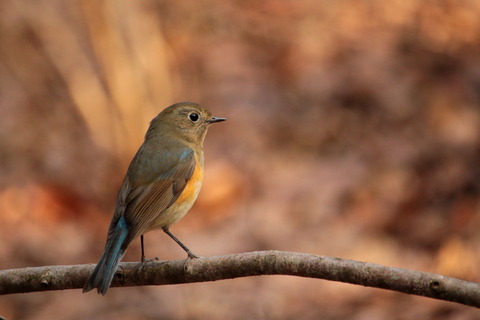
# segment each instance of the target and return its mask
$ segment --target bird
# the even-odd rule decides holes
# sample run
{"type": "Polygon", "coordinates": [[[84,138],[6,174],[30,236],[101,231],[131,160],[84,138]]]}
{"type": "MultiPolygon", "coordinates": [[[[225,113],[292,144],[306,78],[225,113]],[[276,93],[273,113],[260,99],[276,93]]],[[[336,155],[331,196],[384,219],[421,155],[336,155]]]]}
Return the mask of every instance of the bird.
{"type": "Polygon", "coordinates": [[[83,289],[84,293],[96,288],[98,293],[103,295],[107,293],[119,264],[129,244],[136,238],[141,237],[141,261],[145,263],[143,234],[155,229],[161,229],[186,251],[189,259],[198,257],[169,231],[170,227],[184,216],[190,210],[198,195],[202,184],[204,163],[203,143],[208,129],[212,124],[227,120],[225,118],[215,117],[205,108],[199,104],[191,102],[180,102],[167,107],[152,120],[146,133],[144,141],[131,162],[117,196],[116,205],[108,231],[104,251],[98,263],[86,282],[83,289]]]}

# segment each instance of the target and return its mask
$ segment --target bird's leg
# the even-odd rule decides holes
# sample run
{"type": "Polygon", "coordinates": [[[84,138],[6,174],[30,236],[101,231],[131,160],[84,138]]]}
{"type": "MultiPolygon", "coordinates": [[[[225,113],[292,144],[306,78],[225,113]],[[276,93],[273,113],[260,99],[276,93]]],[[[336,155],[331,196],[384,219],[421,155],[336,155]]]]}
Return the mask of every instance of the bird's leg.
{"type": "Polygon", "coordinates": [[[144,238],[142,234],[141,236],[141,262],[144,263],[145,263],[145,262],[146,258],[145,260],[144,247],[144,238]]]}
{"type": "Polygon", "coordinates": [[[196,255],[189,249],[175,236],[167,229],[163,229],[164,232],[168,235],[179,245],[183,248],[188,255],[189,258],[200,258],[196,255]]]}
{"type": "Polygon", "coordinates": [[[151,262],[157,260],[159,260],[158,257],[156,257],[152,259],[148,259],[145,257],[144,250],[144,238],[142,234],[140,239],[141,241],[141,262],[144,263],[151,262]]]}

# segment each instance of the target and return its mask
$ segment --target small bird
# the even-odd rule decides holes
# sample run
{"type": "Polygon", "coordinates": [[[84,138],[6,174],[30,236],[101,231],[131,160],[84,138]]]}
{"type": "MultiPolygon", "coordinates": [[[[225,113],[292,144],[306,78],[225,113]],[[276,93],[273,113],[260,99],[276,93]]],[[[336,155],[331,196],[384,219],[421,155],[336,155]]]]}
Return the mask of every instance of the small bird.
{"type": "Polygon", "coordinates": [[[184,216],[189,211],[196,199],[202,185],[204,164],[203,143],[208,129],[211,124],[227,120],[225,118],[213,117],[210,112],[199,104],[188,102],[181,102],[166,108],[153,119],[146,134],[144,142],[132,160],[118,194],[115,211],[108,232],[104,252],[94,270],[85,284],[83,292],[88,292],[96,287],[99,294],[105,295],[109,288],[118,265],[128,246],[133,240],[140,236],[142,253],[141,260],[145,262],[143,235],[151,230],[160,228],[184,249],[190,258],[198,257],[169,231],[170,227],[184,216]]]}

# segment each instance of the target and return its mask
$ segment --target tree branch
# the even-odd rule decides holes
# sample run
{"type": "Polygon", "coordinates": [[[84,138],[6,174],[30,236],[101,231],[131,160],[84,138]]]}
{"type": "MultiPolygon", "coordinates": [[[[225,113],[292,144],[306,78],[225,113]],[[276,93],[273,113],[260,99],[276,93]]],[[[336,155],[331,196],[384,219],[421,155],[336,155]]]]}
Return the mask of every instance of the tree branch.
{"type": "MultiPolygon", "coordinates": [[[[383,266],[364,262],[300,253],[276,251],[261,251],[205,258],[171,261],[155,261],[144,264],[131,262],[121,263],[111,287],[176,284],[212,281],[259,275],[288,275],[329,280],[385,289],[459,303],[480,308],[480,284],[435,274],[383,266]]],[[[94,265],[52,266],[6,270],[0,271],[0,295],[8,294],[55,290],[74,289],[82,288],[94,265]]]]}

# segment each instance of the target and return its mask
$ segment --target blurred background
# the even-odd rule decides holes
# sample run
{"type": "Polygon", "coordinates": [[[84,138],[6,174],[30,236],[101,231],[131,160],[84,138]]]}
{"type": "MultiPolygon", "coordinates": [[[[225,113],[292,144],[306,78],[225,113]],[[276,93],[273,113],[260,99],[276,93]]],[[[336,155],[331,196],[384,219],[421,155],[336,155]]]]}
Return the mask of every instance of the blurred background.
{"type": "MultiPolygon", "coordinates": [[[[205,256],[273,249],[328,255],[447,275],[480,282],[480,18],[480,2],[472,0],[369,0],[168,1],[164,0],[111,1],[7,0],[0,2],[0,269],[38,266],[95,263],[101,255],[117,192],[128,165],[142,141],[150,120],[166,106],[183,100],[204,104],[215,115],[229,120],[211,128],[205,142],[206,170],[204,187],[193,210],[171,230],[197,254],[205,256]]],[[[328,281],[280,276],[267,276],[198,284],[111,289],[106,297],[74,290],[5,296],[0,299],[0,314],[8,319],[390,319],[478,319],[478,310],[461,305],[328,281]]],[[[166,260],[185,258],[185,253],[161,231],[146,235],[146,255],[166,260]]],[[[124,260],[139,261],[139,241],[133,242],[124,260]]]]}

